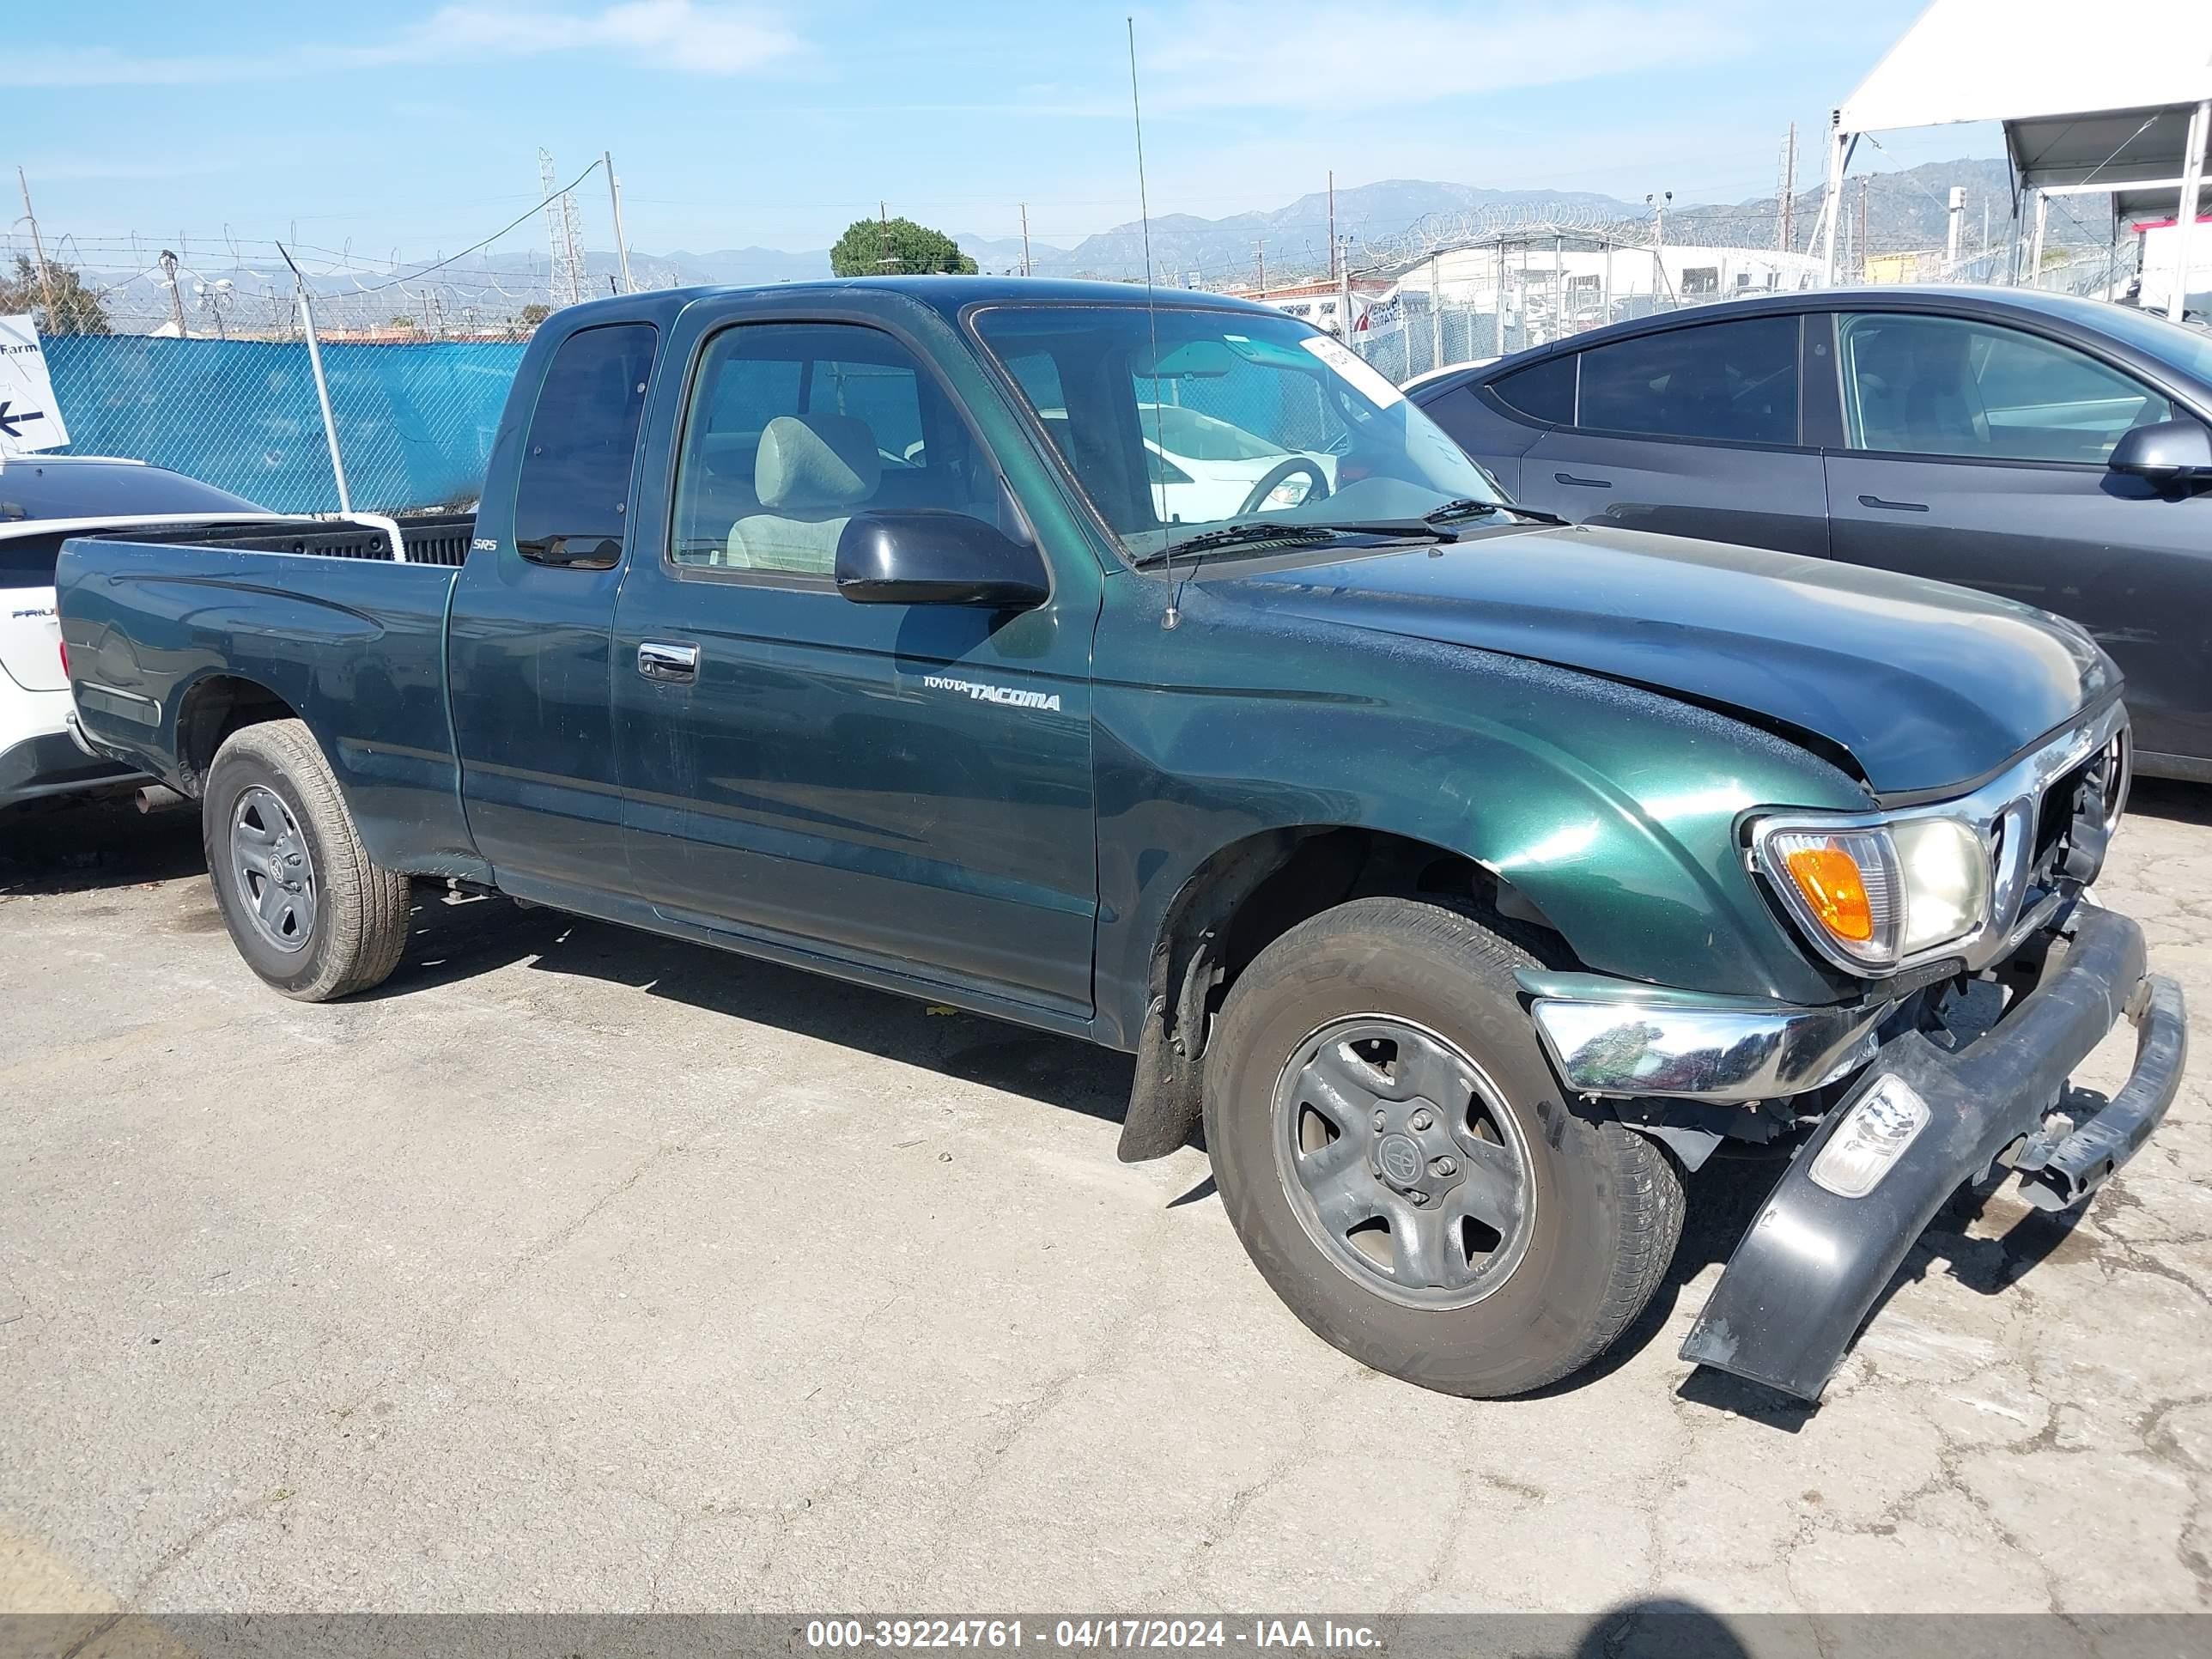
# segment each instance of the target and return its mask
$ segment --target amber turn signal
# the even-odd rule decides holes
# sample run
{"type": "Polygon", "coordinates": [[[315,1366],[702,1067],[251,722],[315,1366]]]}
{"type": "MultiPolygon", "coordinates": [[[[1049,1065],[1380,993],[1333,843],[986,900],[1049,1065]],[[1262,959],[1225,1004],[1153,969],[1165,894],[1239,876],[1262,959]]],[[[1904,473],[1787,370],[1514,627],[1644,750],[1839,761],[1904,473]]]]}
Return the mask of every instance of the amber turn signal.
{"type": "Polygon", "coordinates": [[[1873,909],[1859,865],[1849,853],[1832,842],[1789,851],[1784,862],[1790,875],[1822,925],[1838,938],[1860,943],[1872,940],[1875,930],[1873,909]]]}

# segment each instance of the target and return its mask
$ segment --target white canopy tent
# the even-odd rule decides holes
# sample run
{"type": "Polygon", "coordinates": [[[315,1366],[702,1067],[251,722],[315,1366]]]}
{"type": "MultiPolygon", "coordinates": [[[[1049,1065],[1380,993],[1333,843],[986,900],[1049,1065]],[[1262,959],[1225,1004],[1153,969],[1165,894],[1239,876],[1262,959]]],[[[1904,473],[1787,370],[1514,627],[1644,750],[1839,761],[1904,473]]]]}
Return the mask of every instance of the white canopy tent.
{"type": "MultiPolygon", "coordinates": [[[[2090,19],[2074,0],[1935,0],[1833,116],[1826,198],[1817,233],[1825,275],[1834,279],[1836,227],[1845,169],[1861,134],[1969,122],[1997,122],[2003,129],[2017,191],[2036,195],[2039,228],[2045,199],[2052,194],[2108,194],[2120,215],[2175,215],[2179,270],[2189,271],[2189,239],[2200,212],[2212,125],[2212,0],[2132,0],[2121,17],[2090,19]]],[[[2168,314],[2180,316],[2183,283],[2176,281],[2168,314]]]]}

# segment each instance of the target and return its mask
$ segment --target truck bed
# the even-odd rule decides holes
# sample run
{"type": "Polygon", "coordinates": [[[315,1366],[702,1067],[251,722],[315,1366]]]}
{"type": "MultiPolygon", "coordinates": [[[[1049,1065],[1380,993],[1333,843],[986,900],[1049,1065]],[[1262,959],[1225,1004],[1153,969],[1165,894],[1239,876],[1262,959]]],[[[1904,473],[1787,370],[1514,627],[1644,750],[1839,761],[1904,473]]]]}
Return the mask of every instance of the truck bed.
{"type": "Polygon", "coordinates": [[[62,624],[82,734],[94,748],[194,795],[222,737],[240,718],[281,706],[308,723],[346,794],[371,857],[389,868],[472,876],[482,870],[463,818],[447,700],[446,611],[475,530],[473,515],[439,514],[398,521],[404,549],[395,554],[387,521],[310,521],[143,528],[68,540],[57,564],[57,596],[67,596],[62,624]]]}

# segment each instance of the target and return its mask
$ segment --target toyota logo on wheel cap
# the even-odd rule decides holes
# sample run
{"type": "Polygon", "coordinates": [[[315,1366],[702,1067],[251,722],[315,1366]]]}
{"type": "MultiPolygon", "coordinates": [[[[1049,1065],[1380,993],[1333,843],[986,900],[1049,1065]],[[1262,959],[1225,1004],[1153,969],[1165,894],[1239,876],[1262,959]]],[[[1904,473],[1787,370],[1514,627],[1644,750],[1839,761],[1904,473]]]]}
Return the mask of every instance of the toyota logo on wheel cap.
{"type": "Polygon", "coordinates": [[[1382,1174],[1395,1186],[1409,1187],[1419,1182],[1426,1162],[1420,1148],[1413,1139],[1403,1133],[1385,1136],[1377,1145],[1376,1153],[1376,1164],[1382,1174]]]}

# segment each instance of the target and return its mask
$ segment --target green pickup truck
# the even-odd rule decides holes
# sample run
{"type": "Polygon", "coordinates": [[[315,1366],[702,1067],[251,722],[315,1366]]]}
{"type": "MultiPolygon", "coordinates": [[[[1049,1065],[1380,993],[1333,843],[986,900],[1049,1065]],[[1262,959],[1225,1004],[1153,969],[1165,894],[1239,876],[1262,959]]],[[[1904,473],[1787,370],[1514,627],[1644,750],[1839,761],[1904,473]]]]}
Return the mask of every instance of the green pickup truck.
{"type": "Polygon", "coordinates": [[[415,882],[498,893],[851,979],[1134,1053],[1124,1158],[1163,1156],[1202,1129],[1227,1212],[1263,1276],[1314,1332],[1377,1370],[1462,1395],[1511,1395],[1574,1373],[1620,1335],[1659,1285],[1681,1227],[1685,1174],[1730,1139],[1792,1153],[1687,1340],[1688,1358],[1814,1399],[1914,1240],[1960,1184],[2009,1169],[2045,1207],[2077,1206],[2156,1128],[2180,1080],[2186,1026],[2176,986],[2148,973],[2141,930],[2085,897],[2124,805],[2130,748],[2118,674],[2081,630],[2019,605],[1868,568],[1559,521],[1516,507],[1397,391],[1327,336],[1270,309],[1218,297],[1079,283],[933,277],[634,295],[564,310],[541,327],[516,380],[476,518],[134,530],[65,545],[58,603],[79,741],[200,800],[215,894],[244,959],[277,991],[315,1001],[366,990],[400,963],[415,882]],[[2124,1018],[2137,1030],[2133,1075],[2094,1113],[2062,1091],[2073,1068],[2124,1018]]]}

